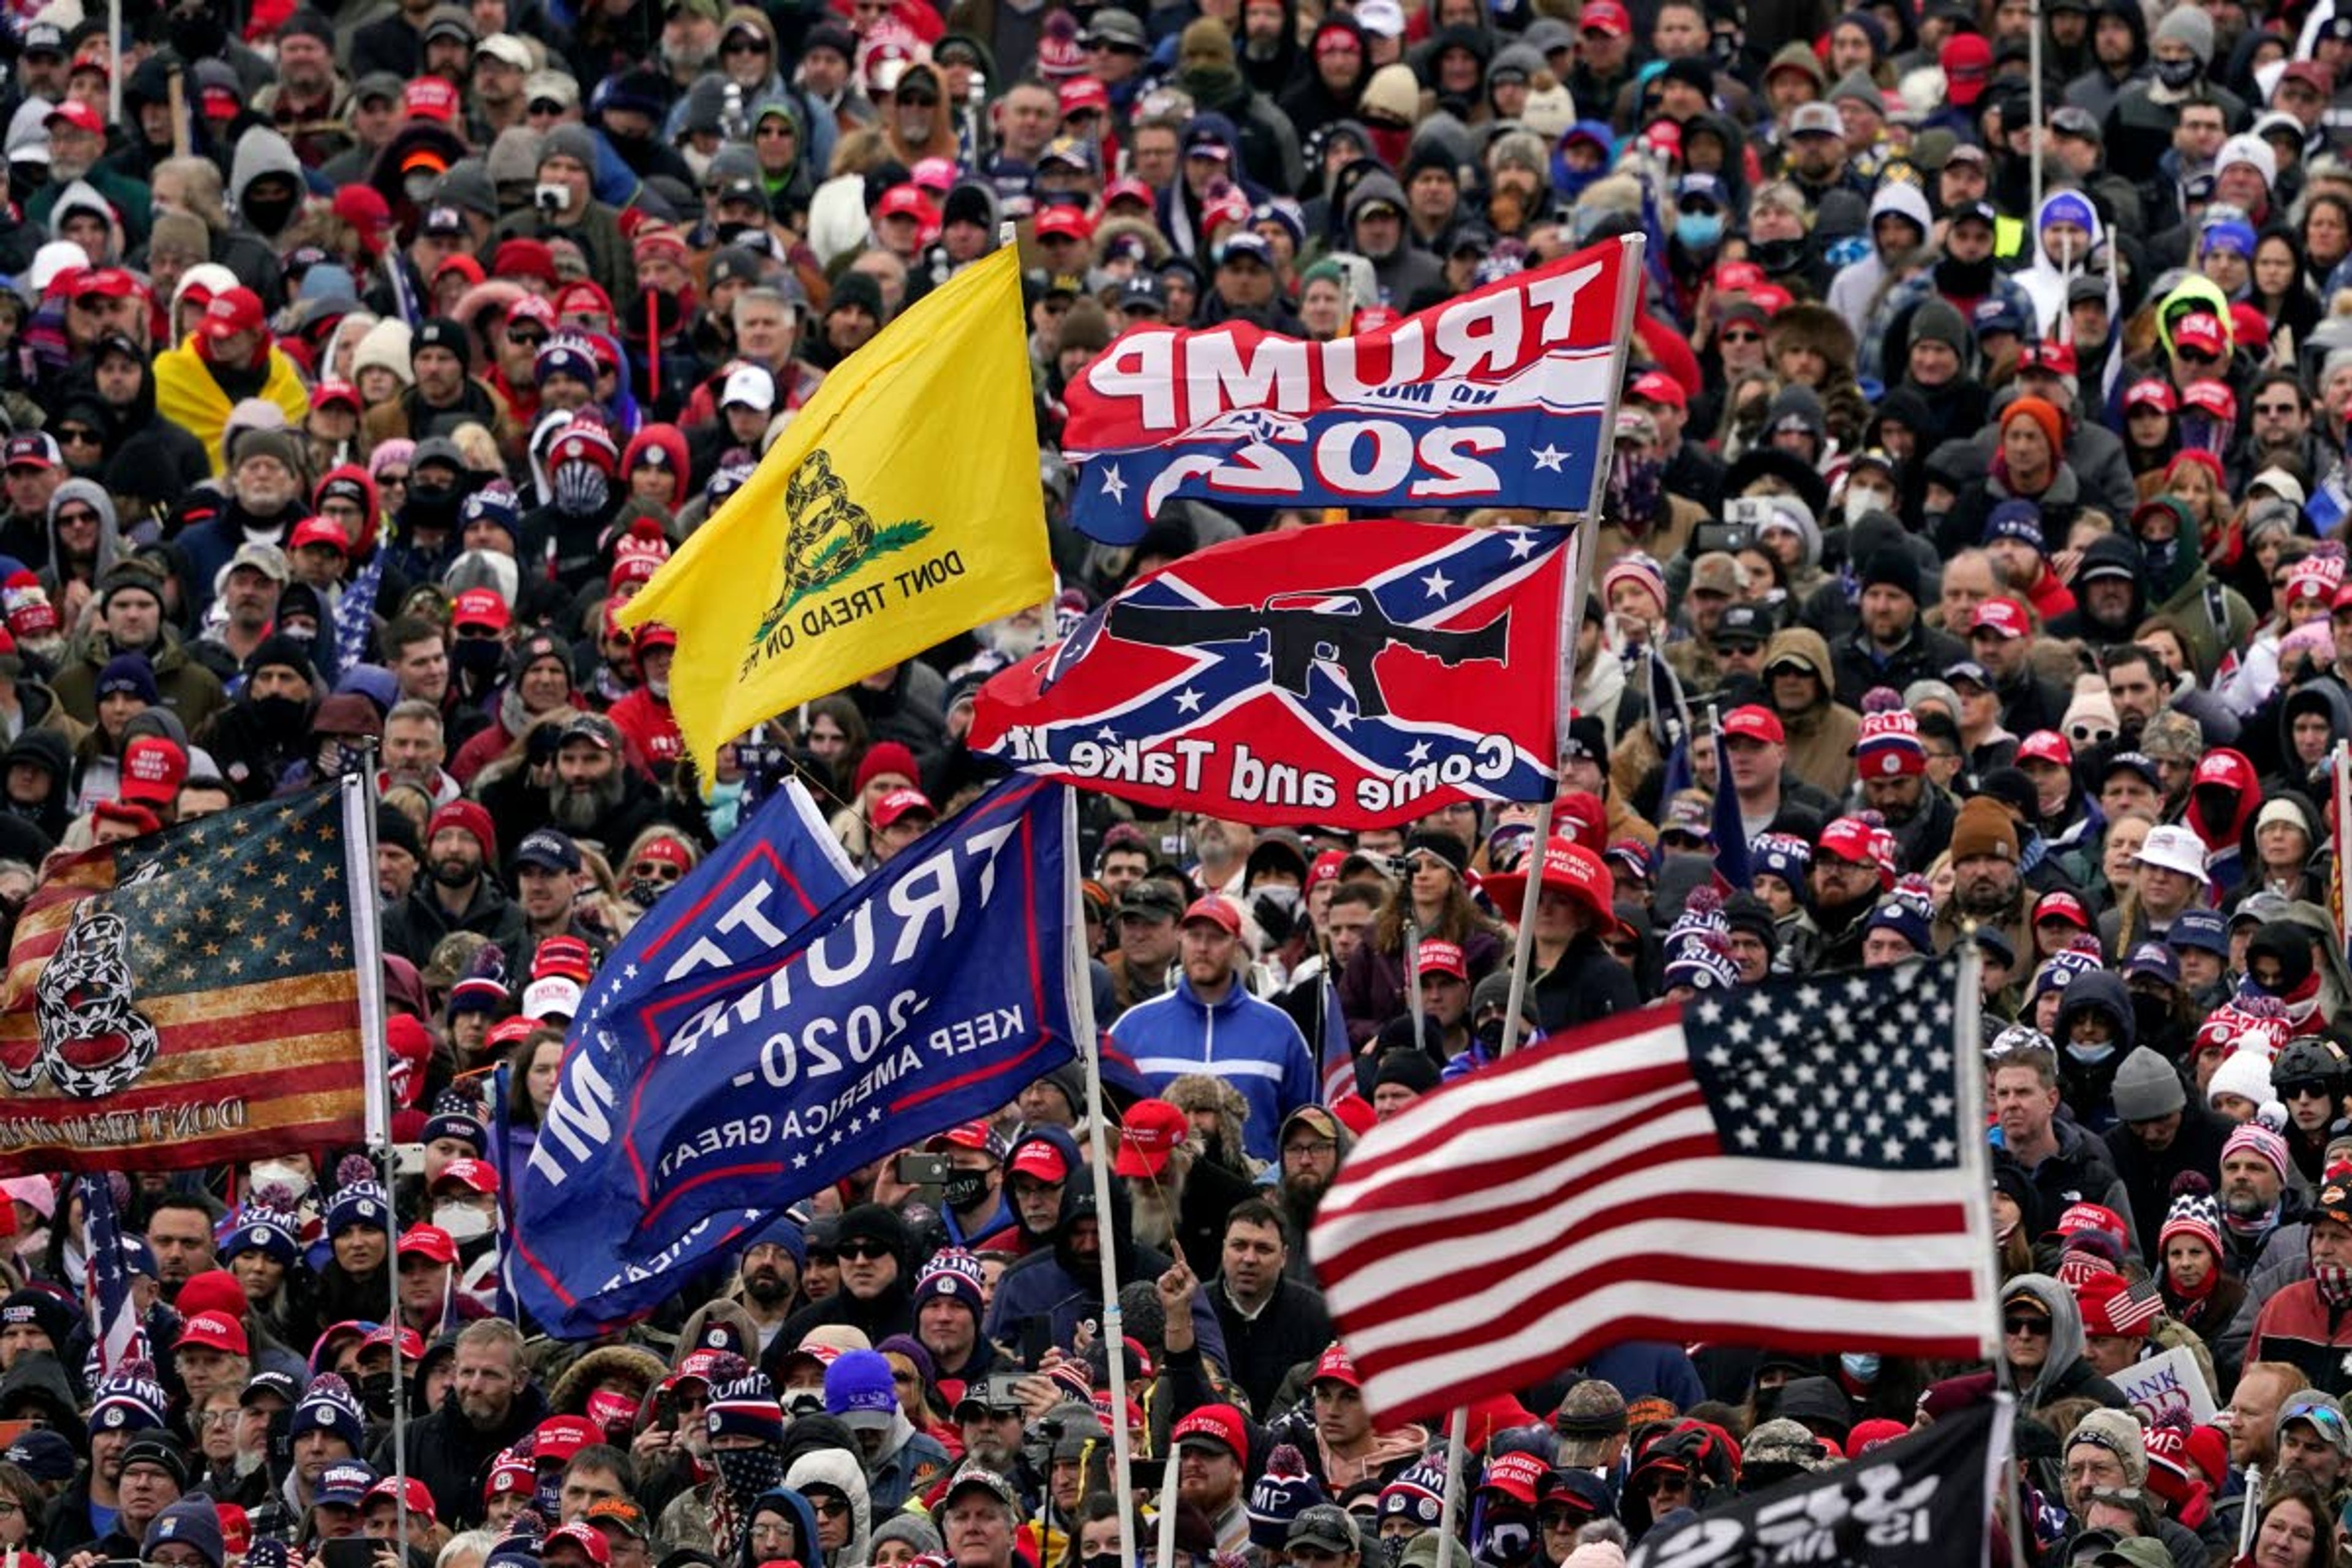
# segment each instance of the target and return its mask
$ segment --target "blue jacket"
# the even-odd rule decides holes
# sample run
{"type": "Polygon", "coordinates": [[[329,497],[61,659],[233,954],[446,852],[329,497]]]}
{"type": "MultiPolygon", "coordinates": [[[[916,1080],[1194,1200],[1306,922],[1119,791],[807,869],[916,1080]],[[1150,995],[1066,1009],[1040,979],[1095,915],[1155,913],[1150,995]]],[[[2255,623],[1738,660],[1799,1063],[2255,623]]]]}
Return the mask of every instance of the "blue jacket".
{"type": "Polygon", "coordinates": [[[1185,978],[1180,976],[1175,991],[1139,1003],[1123,1014],[1109,1032],[1113,1043],[1129,1056],[1156,1092],[1184,1073],[1204,1073],[1234,1085],[1249,1106],[1244,1142],[1251,1156],[1277,1163],[1279,1129],[1286,1116],[1297,1108],[1320,1102],[1315,1061],[1295,1022],[1281,1008],[1249,994],[1238,980],[1214,1007],[1204,1005],[1185,978]]]}
{"type": "MultiPolygon", "coordinates": [[[[1097,1238],[1108,1233],[1115,1251],[1115,1273],[1121,1285],[1155,1280],[1173,1265],[1170,1257],[1133,1241],[1128,1189],[1121,1180],[1109,1184],[1112,1211],[1106,1227],[1098,1216],[1089,1171],[1073,1163],[1071,1180],[1066,1183],[1050,1249],[1027,1253],[1006,1268],[992,1298],[983,1328],[983,1341],[1006,1347],[1017,1363],[1033,1365],[1046,1345],[1070,1351],[1076,1328],[1083,1321],[1099,1322],[1103,1309],[1099,1257],[1082,1256],[1072,1246],[1073,1228],[1081,1220],[1096,1221],[1097,1238]]],[[[1223,1368],[1227,1363],[1222,1325],[1205,1289],[1195,1291],[1191,1307],[1196,1342],[1202,1353],[1223,1368]]]]}

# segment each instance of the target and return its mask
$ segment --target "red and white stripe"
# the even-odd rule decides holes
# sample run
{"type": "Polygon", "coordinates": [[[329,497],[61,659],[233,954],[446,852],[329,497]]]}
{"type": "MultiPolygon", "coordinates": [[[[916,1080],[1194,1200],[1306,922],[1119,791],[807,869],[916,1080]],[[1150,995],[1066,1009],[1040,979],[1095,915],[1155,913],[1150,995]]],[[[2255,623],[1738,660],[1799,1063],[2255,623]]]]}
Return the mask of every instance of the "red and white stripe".
{"type": "MultiPolygon", "coordinates": [[[[1633,1339],[1709,1339],[1814,1352],[1874,1349],[1926,1356],[1976,1354],[1990,1313],[1967,1205],[1983,1201],[1967,1168],[1898,1172],[1727,1154],[1691,1068],[1678,1010],[1651,1008],[1565,1036],[1424,1097],[1358,1144],[1322,1204],[1309,1239],[1316,1269],[1376,1415],[1418,1415],[1538,1382],[1612,1344],[1633,1339]]],[[[1864,1115],[1826,1085],[1810,1091],[1812,1116],[1864,1115]]]]}

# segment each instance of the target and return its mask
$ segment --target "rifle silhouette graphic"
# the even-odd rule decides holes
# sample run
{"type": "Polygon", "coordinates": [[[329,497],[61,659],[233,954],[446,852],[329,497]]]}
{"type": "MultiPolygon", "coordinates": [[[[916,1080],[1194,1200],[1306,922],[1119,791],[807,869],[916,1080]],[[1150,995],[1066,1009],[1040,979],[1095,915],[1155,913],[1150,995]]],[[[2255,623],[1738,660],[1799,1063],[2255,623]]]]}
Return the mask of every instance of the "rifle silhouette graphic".
{"type": "Polygon", "coordinates": [[[1303,698],[1307,696],[1312,670],[1318,662],[1339,665],[1353,691],[1359,717],[1382,717],[1389,711],[1372,668],[1375,657],[1394,644],[1437,658],[1449,668],[1474,660],[1503,660],[1507,644],[1508,610],[1483,627],[1457,631],[1401,624],[1389,618],[1369,588],[1288,592],[1269,597],[1260,607],[1210,608],[1142,605],[1119,600],[1111,606],[1106,629],[1119,640],[1167,648],[1267,639],[1271,683],[1303,698]]]}

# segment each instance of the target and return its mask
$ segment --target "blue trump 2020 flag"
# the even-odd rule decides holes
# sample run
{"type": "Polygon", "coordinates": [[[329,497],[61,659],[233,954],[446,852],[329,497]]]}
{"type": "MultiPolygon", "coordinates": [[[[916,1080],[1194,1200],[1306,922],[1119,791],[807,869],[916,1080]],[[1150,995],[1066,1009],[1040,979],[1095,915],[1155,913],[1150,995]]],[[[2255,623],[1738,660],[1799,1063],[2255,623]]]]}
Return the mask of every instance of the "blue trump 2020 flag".
{"type": "Polygon", "coordinates": [[[687,1274],[786,1206],[891,1152],[1004,1105],[1029,1081],[1074,1058],[1079,1043],[1071,1008],[1076,897],[1075,812],[1066,788],[1017,777],[1002,784],[813,917],[785,942],[748,959],[682,974],[608,1005],[568,1044],[554,1099],[518,1184],[517,1289],[524,1307],[552,1334],[577,1338],[649,1310],[675,1292],[687,1274]]]}

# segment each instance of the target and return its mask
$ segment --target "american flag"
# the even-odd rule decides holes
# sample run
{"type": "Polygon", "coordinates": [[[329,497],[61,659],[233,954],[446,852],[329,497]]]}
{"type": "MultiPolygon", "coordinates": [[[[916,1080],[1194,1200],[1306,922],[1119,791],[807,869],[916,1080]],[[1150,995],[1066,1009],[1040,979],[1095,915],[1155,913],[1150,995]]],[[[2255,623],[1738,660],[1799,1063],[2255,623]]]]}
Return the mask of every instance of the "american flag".
{"type": "Polygon", "coordinates": [[[1360,1142],[1321,1205],[1309,1241],[1317,1272],[1376,1415],[1417,1415],[1537,1384],[1617,1342],[1711,1339],[1811,1352],[1874,1350],[1927,1357],[1977,1356],[1992,1323],[1991,1250],[1982,1138],[1961,1130],[1971,1053],[1955,1050],[1956,960],[1786,981],[1647,1008],[1573,1031],[1426,1096],[1360,1142]]]}
{"type": "Polygon", "coordinates": [[[85,1247],[88,1259],[87,1287],[99,1376],[110,1375],[128,1360],[153,1360],[132,1297],[111,1190],[106,1175],[81,1177],[80,1184],[84,1202],[85,1247]]]}
{"type": "Polygon", "coordinates": [[[380,591],[387,550],[380,542],[353,581],[344,589],[337,607],[334,647],[335,671],[338,677],[362,661],[373,625],[375,605],[380,591]]]}

